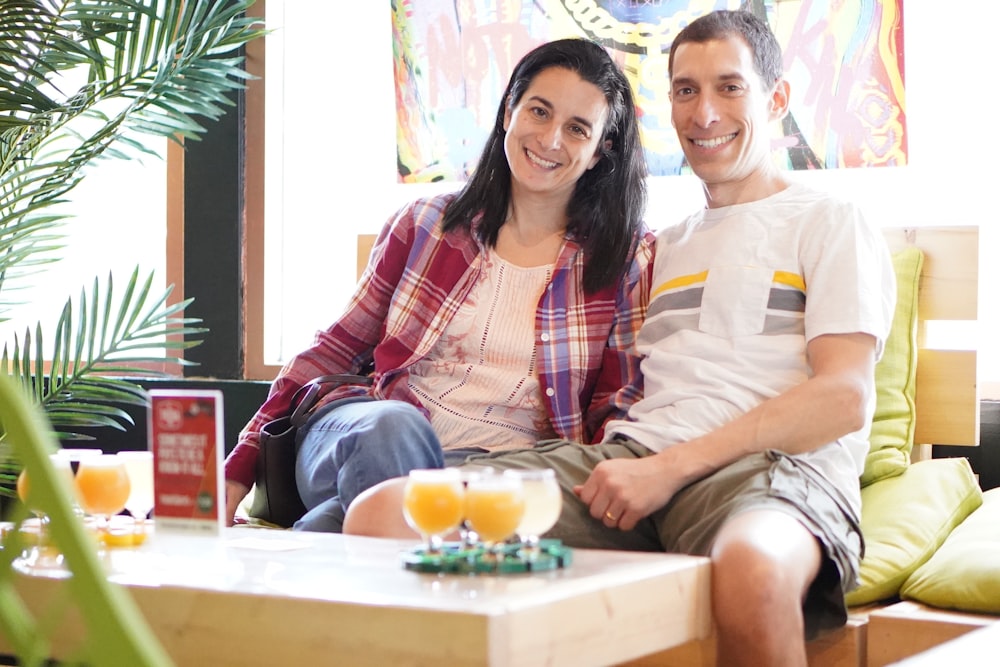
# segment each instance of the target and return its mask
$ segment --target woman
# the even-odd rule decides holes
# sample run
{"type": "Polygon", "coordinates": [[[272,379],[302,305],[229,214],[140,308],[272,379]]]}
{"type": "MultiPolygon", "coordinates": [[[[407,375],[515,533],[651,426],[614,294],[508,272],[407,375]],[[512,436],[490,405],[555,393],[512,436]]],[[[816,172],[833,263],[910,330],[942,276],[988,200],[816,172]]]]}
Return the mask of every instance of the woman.
{"type": "Polygon", "coordinates": [[[307,511],[294,528],[339,533],[347,506],[359,493],[383,480],[407,474],[411,470],[461,462],[470,453],[532,446],[540,439],[556,437],[585,442],[599,440],[605,421],[622,417],[641,392],[637,359],[630,352],[646,308],[652,237],[643,225],[646,173],[631,91],[627,80],[602,47],[579,38],[549,42],[528,53],[515,68],[475,173],[460,192],[418,200],[400,210],[380,233],[354,297],[342,317],[282,369],[262,407],[246,426],[226,463],[228,520],[252,485],[259,429],[270,420],[290,412],[291,397],[300,386],[323,373],[356,373],[373,366],[373,386],[341,386],[329,393],[298,433],[296,480],[307,511]]]}

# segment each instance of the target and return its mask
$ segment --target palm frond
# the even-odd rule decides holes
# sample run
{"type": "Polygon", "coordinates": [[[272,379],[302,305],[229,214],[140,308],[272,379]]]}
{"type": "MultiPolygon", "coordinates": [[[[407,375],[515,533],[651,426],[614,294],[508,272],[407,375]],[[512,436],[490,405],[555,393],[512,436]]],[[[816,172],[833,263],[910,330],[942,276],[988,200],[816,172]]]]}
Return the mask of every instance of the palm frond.
{"type": "Polygon", "coordinates": [[[46,356],[47,347],[41,327],[36,325],[34,336],[27,330],[23,337],[15,337],[10,356],[5,346],[0,362],[0,373],[17,377],[25,391],[34,395],[37,402],[42,405],[60,437],[79,437],[78,433],[66,429],[117,424],[119,420],[132,421],[124,411],[111,407],[108,403],[145,404],[145,394],[141,389],[129,387],[118,375],[143,376],[163,376],[162,372],[148,367],[154,365],[186,363],[176,352],[197,345],[200,341],[189,339],[206,331],[196,326],[200,320],[177,316],[189,302],[166,305],[170,291],[150,304],[149,299],[153,277],[151,273],[142,282],[136,268],[121,295],[116,295],[113,277],[109,275],[104,290],[96,278],[89,296],[82,290],[76,302],[76,316],[73,299],[67,300],[55,328],[51,354],[46,356]],[[47,372],[45,359],[51,360],[47,372]]]}

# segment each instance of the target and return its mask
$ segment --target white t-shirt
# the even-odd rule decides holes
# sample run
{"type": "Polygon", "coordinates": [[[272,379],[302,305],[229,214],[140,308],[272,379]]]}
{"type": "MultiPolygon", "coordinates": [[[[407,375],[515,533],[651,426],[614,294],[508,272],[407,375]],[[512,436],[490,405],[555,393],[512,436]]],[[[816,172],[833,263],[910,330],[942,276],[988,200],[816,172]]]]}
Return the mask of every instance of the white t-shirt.
{"type": "MultiPolygon", "coordinates": [[[[875,336],[879,357],[891,323],[896,291],[891,259],[881,233],[869,225],[856,207],[795,183],[781,192],[757,202],[701,211],[658,234],[650,305],[636,344],[641,355],[646,396],[629,411],[629,421],[612,421],[605,432],[628,436],[654,451],[700,436],[727,423],[765,401],[805,381],[811,373],[806,356],[806,342],[820,335],[862,332],[875,336]]],[[[873,391],[867,427],[806,455],[827,472],[843,480],[862,471],[875,400],[873,391]]]]}

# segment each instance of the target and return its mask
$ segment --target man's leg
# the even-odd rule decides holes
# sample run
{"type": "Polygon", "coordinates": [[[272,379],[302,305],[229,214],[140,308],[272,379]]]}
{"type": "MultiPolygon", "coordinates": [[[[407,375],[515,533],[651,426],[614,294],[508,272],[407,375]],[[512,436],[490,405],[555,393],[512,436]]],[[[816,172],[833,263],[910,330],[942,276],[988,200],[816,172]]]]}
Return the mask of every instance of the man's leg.
{"type": "Polygon", "coordinates": [[[441,468],[444,463],[440,445],[427,419],[412,405],[398,401],[362,400],[349,400],[331,405],[316,415],[303,429],[296,464],[296,479],[300,495],[309,511],[295,524],[294,529],[341,533],[346,509],[360,493],[378,483],[407,473],[413,468],[441,468]]]}
{"type": "Polygon", "coordinates": [[[712,607],[718,634],[718,665],[760,665],[803,666],[807,664],[804,639],[803,601],[820,568],[821,549],[815,537],[796,519],[782,512],[763,510],[751,510],[735,516],[723,526],[712,549],[712,607]]]}
{"type": "MultiPolygon", "coordinates": [[[[653,521],[642,521],[634,530],[625,532],[609,527],[590,517],[588,508],[574,494],[573,487],[584,482],[597,463],[610,458],[637,457],[649,455],[649,451],[634,443],[610,443],[582,446],[564,441],[551,441],[529,449],[511,450],[469,457],[461,467],[467,469],[493,468],[497,474],[507,469],[525,469],[554,468],[562,491],[563,505],[559,520],[545,536],[558,539],[570,547],[657,551],[662,549],[653,521]]],[[[402,518],[402,504],[404,479],[382,483],[358,497],[349,509],[344,524],[344,533],[385,537],[416,537],[402,518]]]]}
{"type": "Polygon", "coordinates": [[[720,665],[762,664],[805,665],[805,641],[842,625],[847,619],[844,595],[856,579],[861,549],[861,537],[853,495],[833,485],[828,477],[811,464],[774,451],[744,458],[681,490],[662,512],[653,513],[666,550],[708,556],[713,560],[713,610],[719,635],[720,665]]]}
{"type": "MultiPolygon", "coordinates": [[[[343,523],[343,533],[378,537],[415,538],[420,536],[406,522],[403,515],[403,493],[407,478],[400,476],[377,484],[358,494],[348,508],[343,523]]],[[[470,453],[469,449],[448,450],[444,454],[444,462],[447,467],[461,463],[470,453]]],[[[444,539],[454,539],[458,534],[447,536],[444,539]]]]}
{"type": "Polygon", "coordinates": [[[375,485],[359,495],[348,509],[343,524],[343,534],[379,537],[402,538],[416,538],[420,536],[408,526],[403,515],[403,494],[407,477],[398,477],[375,485]]]}

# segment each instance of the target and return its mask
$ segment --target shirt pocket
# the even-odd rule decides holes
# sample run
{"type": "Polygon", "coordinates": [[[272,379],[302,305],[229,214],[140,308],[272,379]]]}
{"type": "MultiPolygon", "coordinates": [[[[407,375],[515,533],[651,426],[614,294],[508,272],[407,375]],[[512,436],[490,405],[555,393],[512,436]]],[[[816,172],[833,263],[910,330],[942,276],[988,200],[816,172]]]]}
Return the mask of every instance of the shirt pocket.
{"type": "Polygon", "coordinates": [[[699,330],[712,335],[727,338],[760,334],[763,330],[774,270],[762,267],[739,266],[712,267],[708,272],[704,288],[699,323],[699,330]]]}

